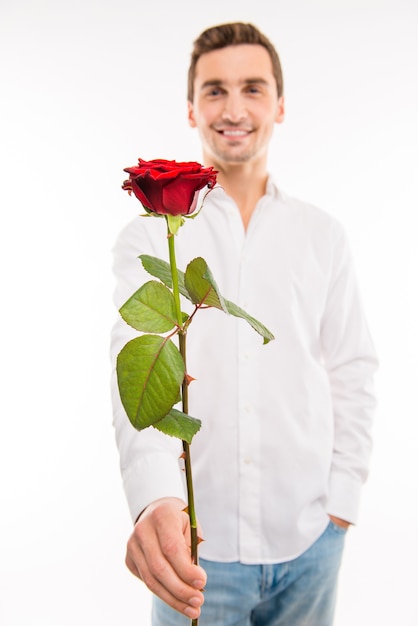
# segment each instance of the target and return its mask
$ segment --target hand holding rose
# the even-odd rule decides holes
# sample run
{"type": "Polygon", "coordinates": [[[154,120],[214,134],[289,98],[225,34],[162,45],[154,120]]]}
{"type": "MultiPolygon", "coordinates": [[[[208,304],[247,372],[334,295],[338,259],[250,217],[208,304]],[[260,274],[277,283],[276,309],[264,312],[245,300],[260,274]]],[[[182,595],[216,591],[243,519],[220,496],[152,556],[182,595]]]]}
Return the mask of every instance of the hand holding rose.
{"type": "Polygon", "coordinates": [[[127,546],[126,565],[133,574],[143,580],[150,590],[173,608],[192,619],[199,618],[200,608],[204,600],[202,592],[206,582],[206,574],[202,568],[192,563],[190,557],[190,528],[189,517],[185,511],[186,504],[175,498],[163,498],[149,505],[141,515],[136,524],[127,546]]]}

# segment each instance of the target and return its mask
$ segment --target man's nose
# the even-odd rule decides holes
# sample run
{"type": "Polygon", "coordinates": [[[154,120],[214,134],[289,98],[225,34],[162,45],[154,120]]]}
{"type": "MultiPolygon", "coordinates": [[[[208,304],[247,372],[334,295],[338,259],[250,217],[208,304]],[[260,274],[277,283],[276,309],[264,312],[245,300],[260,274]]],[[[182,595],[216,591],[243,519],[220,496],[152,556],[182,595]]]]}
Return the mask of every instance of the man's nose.
{"type": "Polygon", "coordinates": [[[247,114],[245,104],[242,98],[238,95],[229,94],[225,101],[225,104],[222,117],[224,121],[229,121],[235,124],[241,122],[246,118],[247,114]]]}

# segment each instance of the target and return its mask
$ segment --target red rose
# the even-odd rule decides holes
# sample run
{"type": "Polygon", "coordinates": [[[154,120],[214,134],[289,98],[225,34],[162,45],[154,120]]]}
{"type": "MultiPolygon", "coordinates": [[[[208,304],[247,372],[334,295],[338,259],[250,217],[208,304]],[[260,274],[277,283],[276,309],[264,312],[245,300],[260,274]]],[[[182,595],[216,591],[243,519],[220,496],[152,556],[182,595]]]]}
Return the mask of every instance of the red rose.
{"type": "Polygon", "coordinates": [[[138,166],[130,167],[123,170],[131,175],[128,180],[124,181],[122,188],[130,193],[134,193],[147,211],[161,215],[180,216],[190,214],[196,209],[198,192],[207,185],[210,189],[215,185],[217,172],[212,167],[206,168],[196,162],[179,162],[160,159],[149,161],[138,159],[138,166]]]}

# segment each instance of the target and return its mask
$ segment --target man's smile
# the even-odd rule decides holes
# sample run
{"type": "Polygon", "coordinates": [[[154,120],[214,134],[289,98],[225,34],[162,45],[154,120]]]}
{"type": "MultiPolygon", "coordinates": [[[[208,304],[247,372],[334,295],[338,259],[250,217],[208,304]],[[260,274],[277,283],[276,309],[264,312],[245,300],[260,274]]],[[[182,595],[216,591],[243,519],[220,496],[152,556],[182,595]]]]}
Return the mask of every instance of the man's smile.
{"type": "Polygon", "coordinates": [[[236,138],[245,137],[249,135],[252,131],[253,130],[247,129],[243,129],[223,128],[215,128],[214,130],[219,134],[220,134],[226,137],[236,138]]]}

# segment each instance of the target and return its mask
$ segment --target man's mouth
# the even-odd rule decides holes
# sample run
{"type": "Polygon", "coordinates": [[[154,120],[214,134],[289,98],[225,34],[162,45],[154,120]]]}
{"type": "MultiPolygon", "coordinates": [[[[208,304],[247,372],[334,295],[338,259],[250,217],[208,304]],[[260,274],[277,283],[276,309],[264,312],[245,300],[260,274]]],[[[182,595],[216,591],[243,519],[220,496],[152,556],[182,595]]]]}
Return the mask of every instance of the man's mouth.
{"type": "Polygon", "coordinates": [[[220,129],[216,129],[218,133],[228,138],[238,138],[245,137],[249,135],[251,131],[250,130],[242,129],[238,129],[218,128],[220,129]]]}

